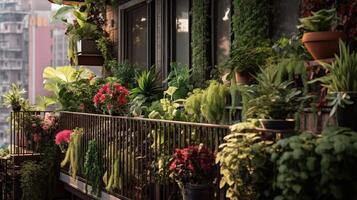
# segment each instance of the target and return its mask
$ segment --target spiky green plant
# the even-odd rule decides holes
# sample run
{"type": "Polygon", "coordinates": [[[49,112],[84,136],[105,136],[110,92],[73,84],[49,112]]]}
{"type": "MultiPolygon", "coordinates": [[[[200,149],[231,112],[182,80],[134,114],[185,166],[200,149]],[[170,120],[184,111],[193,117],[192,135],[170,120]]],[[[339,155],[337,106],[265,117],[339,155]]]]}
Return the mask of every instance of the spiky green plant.
{"type": "Polygon", "coordinates": [[[328,10],[326,9],[319,10],[318,12],[314,12],[312,13],[313,15],[308,17],[302,18],[298,21],[300,21],[300,25],[297,27],[301,30],[305,32],[314,32],[325,31],[329,31],[337,26],[339,22],[339,18],[338,17],[336,8],[333,8],[328,10]]]}
{"type": "Polygon", "coordinates": [[[344,107],[349,104],[354,104],[350,99],[348,92],[357,92],[357,52],[351,52],[344,42],[340,41],[340,52],[339,56],[335,56],[336,59],[332,64],[322,63],[322,66],[330,72],[327,75],[313,80],[309,83],[321,82],[322,86],[328,89],[329,93],[328,100],[329,98],[329,105],[333,107],[330,114],[332,116],[336,111],[339,106],[344,107]]]}
{"type": "Polygon", "coordinates": [[[151,102],[152,102],[159,99],[162,93],[162,89],[159,85],[159,78],[158,74],[154,72],[154,68],[149,70],[145,70],[140,73],[136,76],[137,87],[133,88],[131,91],[131,96],[134,98],[139,95],[143,95],[146,99],[146,101],[151,102]]]}
{"type": "Polygon", "coordinates": [[[11,84],[9,91],[3,95],[3,99],[4,99],[3,105],[9,108],[11,107],[15,110],[16,108],[21,106],[21,105],[25,100],[23,97],[23,95],[27,92],[23,89],[21,89],[15,84],[11,84]]]}

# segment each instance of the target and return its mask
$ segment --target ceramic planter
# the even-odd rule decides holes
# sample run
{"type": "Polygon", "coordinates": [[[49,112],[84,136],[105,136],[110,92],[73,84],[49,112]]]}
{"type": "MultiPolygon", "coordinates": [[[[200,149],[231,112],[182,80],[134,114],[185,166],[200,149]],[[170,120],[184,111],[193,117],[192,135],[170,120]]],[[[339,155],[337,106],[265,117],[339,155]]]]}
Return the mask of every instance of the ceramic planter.
{"type": "Polygon", "coordinates": [[[237,72],[236,70],[235,75],[236,83],[239,84],[249,84],[251,82],[252,78],[251,74],[250,74],[246,72],[237,72]]]}
{"type": "Polygon", "coordinates": [[[307,32],[309,33],[304,33],[302,40],[302,41],[304,45],[315,60],[321,60],[325,59],[334,58],[336,53],[337,55],[339,52],[339,41],[340,39],[344,40],[346,37],[345,33],[341,32],[307,32]]]}
{"type": "Polygon", "coordinates": [[[213,200],[214,198],[214,196],[212,184],[185,184],[184,188],[182,192],[183,198],[183,200],[213,200]]]}
{"type": "Polygon", "coordinates": [[[260,125],[261,123],[262,128],[272,130],[290,131],[294,130],[295,128],[295,123],[296,123],[294,119],[279,120],[275,119],[259,119],[260,125]]]}
{"type": "Polygon", "coordinates": [[[346,105],[345,108],[339,107],[337,108],[336,115],[337,122],[339,126],[351,128],[353,130],[357,132],[357,92],[347,92],[347,93],[350,97],[350,101],[351,99],[354,103],[351,105],[346,105]]]}
{"type": "Polygon", "coordinates": [[[96,41],[91,39],[84,39],[77,42],[77,49],[78,61],[78,65],[93,66],[101,66],[104,64],[104,60],[99,49],[97,47],[96,41]]]}

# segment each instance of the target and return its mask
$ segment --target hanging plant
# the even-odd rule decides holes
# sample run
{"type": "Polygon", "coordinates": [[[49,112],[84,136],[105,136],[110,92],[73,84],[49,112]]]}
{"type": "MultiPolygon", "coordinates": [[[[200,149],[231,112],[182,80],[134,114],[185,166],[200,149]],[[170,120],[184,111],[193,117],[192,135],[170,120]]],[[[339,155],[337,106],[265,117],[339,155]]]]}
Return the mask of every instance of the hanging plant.
{"type": "Polygon", "coordinates": [[[206,70],[208,63],[207,53],[208,49],[207,50],[208,36],[207,24],[208,14],[208,0],[196,0],[192,2],[192,41],[191,45],[192,49],[192,80],[194,80],[194,87],[203,87],[206,79],[206,70]]]}
{"type": "Polygon", "coordinates": [[[81,167],[83,156],[81,152],[82,148],[82,138],[84,134],[84,130],[81,128],[77,128],[75,129],[74,129],[72,135],[71,133],[69,145],[64,159],[61,163],[61,167],[65,167],[68,163],[69,167],[69,172],[73,178],[75,178],[79,171],[80,172],[82,168],[81,167]]]}
{"type": "MultiPolygon", "coordinates": [[[[92,188],[91,189],[91,194],[95,195],[99,197],[101,196],[101,189],[102,185],[101,176],[102,176],[101,167],[99,159],[101,158],[100,154],[98,151],[98,146],[96,140],[91,140],[88,145],[88,149],[85,156],[84,169],[84,173],[88,184],[90,184],[92,188]]],[[[87,190],[87,184],[86,186],[86,192],[87,190]]]]}

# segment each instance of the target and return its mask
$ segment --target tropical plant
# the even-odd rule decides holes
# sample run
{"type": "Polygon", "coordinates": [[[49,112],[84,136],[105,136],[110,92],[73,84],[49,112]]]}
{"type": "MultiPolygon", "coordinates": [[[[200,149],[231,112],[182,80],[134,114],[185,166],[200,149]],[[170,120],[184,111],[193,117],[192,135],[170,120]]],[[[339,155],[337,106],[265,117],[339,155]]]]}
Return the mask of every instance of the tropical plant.
{"type": "Polygon", "coordinates": [[[110,62],[109,60],[108,66],[113,74],[114,78],[115,77],[119,80],[122,85],[128,88],[132,88],[134,86],[135,82],[135,75],[136,71],[134,66],[130,65],[128,61],[125,61],[121,63],[115,60],[111,60],[110,62]]]}
{"type": "Polygon", "coordinates": [[[328,75],[310,81],[310,83],[321,82],[322,86],[328,89],[329,93],[328,100],[329,98],[329,106],[332,106],[332,109],[330,113],[331,117],[335,113],[338,107],[342,107],[343,108],[347,105],[353,104],[354,102],[350,100],[350,95],[349,97],[348,92],[357,92],[357,78],[356,80],[357,72],[357,52],[351,52],[347,46],[340,40],[340,54],[338,57],[336,54],[336,60],[330,64],[325,63],[321,63],[323,67],[329,71],[328,75]]]}
{"type": "Polygon", "coordinates": [[[181,189],[186,183],[197,184],[203,184],[212,183],[214,178],[213,173],[214,175],[215,163],[215,155],[206,147],[202,144],[198,145],[190,146],[180,149],[176,149],[169,164],[170,178],[177,182],[181,189]]]}
{"type": "Polygon", "coordinates": [[[22,192],[22,200],[41,200],[46,199],[46,191],[44,188],[46,187],[46,183],[45,179],[46,179],[45,169],[39,164],[33,161],[26,161],[22,166],[20,172],[21,178],[20,176],[20,181],[22,192]]]}
{"type": "Polygon", "coordinates": [[[312,16],[307,17],[299,19],[300,23],[298,27],[301,31],[306,32],[319,32],[330,31],[334,29],[338,26],[339,22],[339,17],[338,17],[336,8],[333,8],[328,10],[326,9],[319,10],[318,12],[312,12],[312,16]]]}
{"type": "Polygon", "coordinates": [[[107,83],[101,87],[97,93],[93,98],[93,102],[96,108],[97,108],[103,112],[104,114],[108,114],[112,115],[117,114],[121,114],[125,113],[127,102],[128,104],[129,91],[118,83],[107,83]]]}
{"type": "Polygon", "coordinates": [[[66,152],[64,160],[61,163],[61,167],[65,167],[68,163],[69,167],[69,171],[70,175],[74,178],[76,178],[77,174],[82,171],[83,166],[81,166],[84,156],[82,153],[83,143],[82,139],[84,134],[84,130],[81,128],[77,128],[73,130],[73,134],[71,134],[69,143],[68,148],[66,152]]]}
{"type": "MultiPolygon", "coordinates": [[[[82,5],[76,6],[64,6],[59,9],[53,17],[56,20],[60,20],[65,24],[66,28],[66,33],[68,36],[68,56],[72,64],[77,65],[78,61],[77,52],[77,42],[82,39],[92,39],[97,40],[97,44],[102,53],[105,60],[106,61],[111,59],[110,46],[108,42],[107,34],[104,29],[106,13],[105,1],[101,0],[97,1],[91,0],[85,0],[82,5]],[[74,20],[70,20],[70,16],[74,17],[74,20]]],[[[60,4],[63,2],[56,2],[60,4]]]]}
{"type": "Polygon", "coordinates": [[[141,95],[145,97],[147,102],[152,102],[156,100],[161,99],[160,98],[162,94],[162,90],[160,86],[158,85],[159,83],[159,78],[158,74],[155,73],[153,68],[149,70],[145,70],[141,72],[136,75],[136,83],[137,87],[133,88],[131,91],[131,96],[134,97],[141,95]]]}
{"type": "MultiPolygon", "coordinates": [[[[93,194],[99,197],[101,196],[102,180],[101,181],[102,172],[100,162],[101,157],[98,151],[98,146],[96,141],[95,140],[91,140],[88,145],[88,149],[85,156],[84,169],[84,174],[86,178],[88,184],[92,185],[91,186],[91,194],[93,194]]],[[[87,184],[86,185],[86,192],[87,190],[87,184]]]]}
{"type": "Polygon", "coordinates": [[[234,74],[235,72],[246,73],[253,75],[255,75],[258,71],[259,73],[259,68],[265,66],[269,58],[273,56],[273,52],[271,48],[271,47],[266,46],[262,45],[261,47],[255,47],[241,46],[235,49],[232,49],[232,52],[230,57],[227,61],[227,62],[222,65],[222,70],[226,72],[229,72],[229,78],[234,78],[234,74]]]}
{"type": "Polygon", "coordinates": [[[38,97],[46,100],[41,104],[48,106],[58,103],[62,109],[74,109],[74,111],[80,110],[80,105],[83,98],[84,103],[88,102],[88,98],[93,96],[88,94],[92,88],[91,89],[90,85],[94,84],[93,75],[94,73],[87,69],[81,67],[78,70],[70,66],[64,66],[62,67],[56,67],[58,68],[49,67],[45,68],[43,73],[44,83],[44,89],[51,92],[51,96],[47,97],[38,97]],[[73,86],[70,85],[73,84],[73,86]]]}
{"type": "Polygon", "coordinates": [[[189,91],[191,91],[193,87],[191,84],[191,79],[190,81],[191,75],[191,71],[188,66],[183,64],[177,63],[171,63],[171,71],[165,81],[168,85],[170,87],[176,87],[177,89],[173,97],[174,100],[181,99],[186,97],[189,91]]]}
{"type": "Polygon", "coordinates": [[[248,99],[246,107],[245,114],[246,118],[273,119],[286,119],[290,115],[295,114],[299,109],[301,105],[304,98],[301,97],[301,91],[295,88],[291,87],[292,82],[285,81],[281,81],[278,76],[278,70],[274,67],[269,67],[261,71],[263,72],[256,77],[258,84],[247,86],[242,86],[240,89],[244,97],[248,99]]]}
{"type": "Polygon", "coordinates": [[[173,97],[178,88],[174,87],[169,87],[164,93],[164,98],[159,100],[159,105],[155,105],[155,102],[153,107],[148,108],[152,110],[148,116],[149,118],[154,119],[176,120],[179,121],[186,121],[187,118],[185,114],[180,108],[181,108],[183,104],[183,100],[182,99],[176,100],[175,101],[173,97]]]}
{"type": "Polygon", "coordinates": [[[274,176],[274,171],[273,164],[270,160],[270,149],[273,143],[268,141],[264,141],[260,134],[253,131],[256,126],[256,122],[243,122],[245,123],[240,123],[231,127],[231,133],[224,138],[224,143],[220,145],[220,149],[216,157],[217,164],[220,164],[220,174],[222,175],[220,183],[220,188],[224,188],[227,187],[226,193],[226,197],[233,200],[249,200],[253,199],[260,200],[273,199],[273,188],[272,183],[274,176]]]}
{"type": "Polygon", "coordinates": [[[23,89],[20,89],[15,83],[11,84],[10,88],[3,96],[3,101],[4,99],[3,105],[9,108],[11,107],[14,111],[19,111],[21,110],[21,106],[25,101],[24,97],[23,97],[26,93],[27,92],[23,89]]]}

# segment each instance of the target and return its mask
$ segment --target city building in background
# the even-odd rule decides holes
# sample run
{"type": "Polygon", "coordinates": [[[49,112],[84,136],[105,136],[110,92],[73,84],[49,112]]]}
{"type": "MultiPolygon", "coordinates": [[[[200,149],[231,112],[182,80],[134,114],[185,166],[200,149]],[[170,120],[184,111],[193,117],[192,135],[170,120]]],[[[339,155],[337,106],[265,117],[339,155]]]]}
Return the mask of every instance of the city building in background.
{"type": "MultiPolygon", "coordinates": [[[[54,13],[51,9],[51,5],[48,1],[36,0],[0,0],[0,91],[1,103],[3,94],[8,90],[10,85],[14,83],[18,85],[22,88],[26,89],[28,97],[31,103],[35,103],[37,95],[47,95],[43,88],[43,69],[49,66],[60,66],[68,64],[66,50],[67,52],[67,42],[63,26],[49,20],[54,13]]],[[[7,119],[10,111],[1,104],[0,106],[0,145],[4,143],[4,139],[8,129],[8,124],[7,119]]]]}
{"type": "MultiPolygon", "coordinates": [[[[28,45],[29,41],[28,32],[28,19],[30,8],[28,1],[22,0],[0,0],[0,97],[8,90],[10,85],[14,83],[24,88],[28,88],[28,62],[29,58],[28,53],[28,45]]],[[[9,115],[8,109],[0,105],[0,139],[3,140],[8,126],[7,119],[9,115]]],[[[0,143],[4,143],[1,140],[0,143]]]]}

